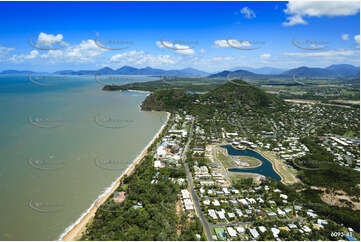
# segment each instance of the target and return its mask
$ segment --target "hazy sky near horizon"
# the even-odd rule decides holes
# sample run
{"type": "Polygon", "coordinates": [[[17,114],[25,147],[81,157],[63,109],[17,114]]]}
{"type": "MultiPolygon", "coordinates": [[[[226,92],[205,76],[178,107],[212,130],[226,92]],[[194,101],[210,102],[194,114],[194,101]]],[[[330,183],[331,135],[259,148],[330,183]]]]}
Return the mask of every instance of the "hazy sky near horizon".
{"type": "Polygon", "coordinates": [[[289,2],[0,2],[0,71],[7,69],[42,71],[96,69],[107,66],[115,69],[125,65],[141,68],[148,66],[155,68],[176,69],[191,67],[210,72],[239,67],[258,67],[269,66],[281,68],[292,68],[305,65],[313,67],[323,67],[328,65],[345,63],[359,66],[360,58],[359,42],[360,16],[360,1],[335,1],[329,2],[299,1],[289,2]]]}

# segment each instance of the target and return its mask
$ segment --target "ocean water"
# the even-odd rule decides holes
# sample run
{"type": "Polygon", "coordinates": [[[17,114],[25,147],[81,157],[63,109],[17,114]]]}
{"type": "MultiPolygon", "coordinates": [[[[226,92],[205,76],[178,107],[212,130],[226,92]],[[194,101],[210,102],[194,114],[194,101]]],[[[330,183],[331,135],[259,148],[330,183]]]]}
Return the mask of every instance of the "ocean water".
{"type": "MultiPolygon", "coordinates": [[[[75,77],[59,76],[55,78],[45,77],[30,77],[36,82],[29,81],[29,75],[0,75],[0,207],[0,240],[56,240],[63,231],[80,217],[106,188],[117,178],[140,153],[158,131],[166,119],[166,112],[141,112],[138,105],[146,98],[146,93],[128,92],[104,92],[92,76],[75,77]]],[[[152,77],[118,77],[109,80],[124,83],[128,82],[152,80],[152,77]]]]}

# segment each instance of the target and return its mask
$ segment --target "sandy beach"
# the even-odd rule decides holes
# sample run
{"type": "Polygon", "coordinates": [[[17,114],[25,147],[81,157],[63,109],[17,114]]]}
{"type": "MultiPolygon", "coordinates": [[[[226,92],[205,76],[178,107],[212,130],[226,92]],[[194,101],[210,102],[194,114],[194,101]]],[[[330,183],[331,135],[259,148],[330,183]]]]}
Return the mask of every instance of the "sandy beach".
{"type": "Polygon", "coordinates": [[[162,126],[158,132],[143,150],[139,156],[132,162],[119,178],[114,182],[112,184],[90,207],[79,219],[65,230],[58,240],[67,241],[73,241],[81,239],[82,234],[86,229],[86,225],[91,221],[95,214],[99,206],[101,206],[114,192],[120,184],[120,182],[125,175],[131,175],[135,168],[142,160],[147,154],[147,150],[153,142],[157,139],[164,129],[170,117],[170,113],[167,113],[167,120],[162,126]]]}

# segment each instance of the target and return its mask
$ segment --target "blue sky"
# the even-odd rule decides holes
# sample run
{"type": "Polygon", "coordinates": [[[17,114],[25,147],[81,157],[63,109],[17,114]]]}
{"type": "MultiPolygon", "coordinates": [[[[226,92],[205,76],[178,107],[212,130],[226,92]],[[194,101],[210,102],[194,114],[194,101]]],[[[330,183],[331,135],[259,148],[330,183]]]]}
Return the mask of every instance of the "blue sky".
{"type": "Polygon", "coordinates": [[[0,70],[11,69],[41,71],[96,69],[106,66],[117,68],[126,65],[137,67],[151,66],[155,68],[176,69],[191,67],[211,72],[238,67],[258,67],[269,66],[286,69],[305,65],[319,67],[342,63],[359,65],[360,56],[359,47],[359,31],[360,27],[359,2],[334,1],[330,2],[292,1],[290,2],[47,2],[0,2],[0,70]]]}

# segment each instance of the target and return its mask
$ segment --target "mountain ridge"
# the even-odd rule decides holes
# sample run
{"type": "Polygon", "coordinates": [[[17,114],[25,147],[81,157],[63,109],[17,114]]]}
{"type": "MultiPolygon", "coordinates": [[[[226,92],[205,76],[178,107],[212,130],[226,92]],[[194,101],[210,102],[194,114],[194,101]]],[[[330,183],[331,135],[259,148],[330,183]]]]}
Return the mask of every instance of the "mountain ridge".
{"type": "MultiPolygon", "coordinates": [[[[181,69],[163,70],[164,69],[153,68],[148,66],[143,68],[137,68],[125,65],[117,69],[113,69],[109,67],[104,67],[97,70],[60,70],[48,74],[69,75],[96,75],[94,74],[103,75],[146,75],[169,76],[199,77],[218,78],[226,78],[229,74],[230,78],[233,75],[238,78],[250,78],[281,77],[291,77],[293,76],[315,78],[339,78],[360,77],[360,67],[348,64],[335,64],[323,68],[319,67],[314,67],[302,66],[290,69],[277,74],[266,74],[274,71],[281,71],[281,69],[270,67],[255,68],[247,67],[244,69],[233,68],[230,70],[225,70],[212,74],[196,69],[190,67],[181,69]],[[265,74],[259,73],[261,72],[265,73],[265,74]],[[256,72],[250,71],[255,70],[256,72]]],[[[22,74],[47,73],[45,72],[36,72],[28,70],[2,70],[0,74],[22,74]]]]}
{"type": "MultiPolygon", "coordinates": [[[[137,68],[129,66],[123,66],[115,70],[109,67],[104,67],[100,69],[96,70],[80,70],[76,71],[72,70],[60,70],[48,74],[69,75],[96,75],[94,74],[103,75],[147,75],[180,76],[205,76],[210,74],[208,73],[197,69],[191,68],[176,69],[170,70],[166,70],[154,68],[148,66],[143,68],[137,68]]],[[[5,70],[0,72],[0,74],[16,74],[41,73],[27,70],[17,71],[19,70],[5,70]]]]}
{"type": "Polygon", "coordinates": [[[326,68],[301,66],[302,67],[293,68],[276,75],[269,74],[267,75],[263,74],[259,74],[249,71],[244,70],[228,71],[223,71],[207,76],[210,78],[225,78],[228,76],[232,77],[232,75],[237,76],[237,78],[254,77],[294,77],[292,76],[315,78],[343,78],[356,77],[360,75],[360,67],[355,66],[347,64],[336,64],[325,67],[326,68]]]}

